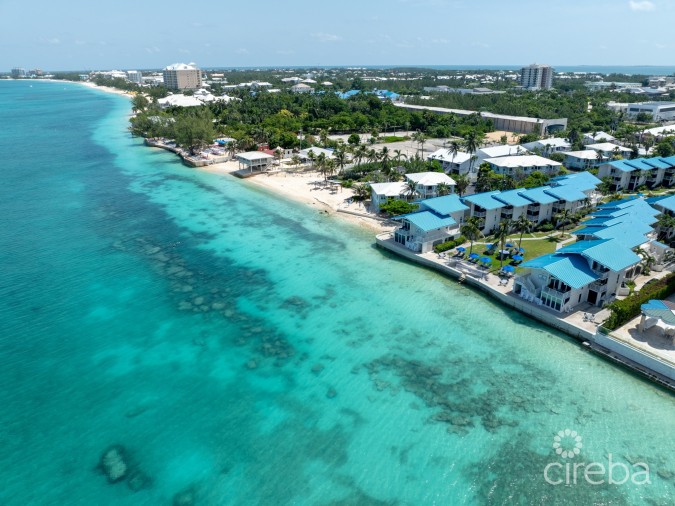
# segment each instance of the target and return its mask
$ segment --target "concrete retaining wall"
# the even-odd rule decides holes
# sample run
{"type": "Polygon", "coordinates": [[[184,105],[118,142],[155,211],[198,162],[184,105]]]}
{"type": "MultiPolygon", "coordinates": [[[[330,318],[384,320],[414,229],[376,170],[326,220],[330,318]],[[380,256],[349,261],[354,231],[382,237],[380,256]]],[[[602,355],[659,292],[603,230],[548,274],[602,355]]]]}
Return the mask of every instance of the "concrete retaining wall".
{"type": "Polygon", "coordinates": [[[657,357],[648,354],[642,351],[616,339],[609,335],[598,332],[594,338],[594,342],[610,351],[622,356],[643,367],[649,371],[657,373],[675,383],[675,371],[672,366],[661,360],[657,357]]]}
{"type": "Polygon", "coordinates": [[[377,235],[376,240],[377,245],[407,259],[458,279],[478,289],[496,299],[500,302],[549,326],[559,330],[580,341],[590,343],[594,351],[640,374],[661,385],[671,389],[675,389],[675,369],[669,364],[638,349],[599,332],[595,334],[556,317],[527,302],[513,296],[505,294],[480,281],[483,274],[480,270],[474,273],[464,272],[450,266],[442,265],[420,256],[392,242],[391,233],[377,235]]]}

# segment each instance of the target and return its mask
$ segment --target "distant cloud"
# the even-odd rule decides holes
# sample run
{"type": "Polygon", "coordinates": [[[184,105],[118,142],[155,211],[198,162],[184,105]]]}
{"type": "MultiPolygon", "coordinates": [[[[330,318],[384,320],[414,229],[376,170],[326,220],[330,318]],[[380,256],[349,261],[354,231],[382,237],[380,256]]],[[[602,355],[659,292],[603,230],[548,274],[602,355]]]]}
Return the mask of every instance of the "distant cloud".
{"type": "Polygon", "coordinates": [[[311,36],[316,39],[322,42],[332,42],[337,41],[341,39],[338,35],[327,33],[321,32],[317,32],[319,33],[312,33],[311,36]]]}
{"type": "Polygon", "coordinates": [[[190,51],[186,49],[181,49],[183,48],[179,49],[178,48],[178,52],[182,54],[190,54],[190,51]]]}
{"type": "Polygon", "coordinates": [[[48,43],[52,45],[57,45],[61,43],[61,40],[58,38],[54,37],[47,40],[48,43]]]}
{"type": "Polygon", "coordinates": [[[237,54],[241,54],[244,55],[249,54],[249,53],[248,49],[244,48],[239,48],[235,51],[237,54]]]}
{"type": "Polygon", "coordinates": [[[295,54],[295,51],[291,50],[278,50],[277,49],[276,54],[283,55],[288,55],[295,54]]]}
{"type": "Polygon", "coordinates": [[[160,50],[158,47],[154,46],[150,47],[145,47],[145,51],[149,54],[155,54],[160,52],[160,50]]]}
{"type": "Polygon", "coordinates": [[[630,0],[629,5],[630,9],[634,11],[653,11],[655,8],[655,4],[648,0],[642,0],[638,1],[630,0]]]}

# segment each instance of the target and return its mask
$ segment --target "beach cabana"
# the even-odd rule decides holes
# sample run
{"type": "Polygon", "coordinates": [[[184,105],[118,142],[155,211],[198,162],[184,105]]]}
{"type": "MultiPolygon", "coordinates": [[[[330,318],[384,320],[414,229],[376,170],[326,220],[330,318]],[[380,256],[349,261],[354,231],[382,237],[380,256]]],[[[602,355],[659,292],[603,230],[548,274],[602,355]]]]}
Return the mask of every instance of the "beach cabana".
{"type": "Polygon", "coordinates": [[[642,316],[638,328],[642,332],[653,326],[658,326],[661,330],[662,334],[671,337],[675,343],[675,302],[660,300],[649,300],[648,303],[641,305],[642,316]]]}

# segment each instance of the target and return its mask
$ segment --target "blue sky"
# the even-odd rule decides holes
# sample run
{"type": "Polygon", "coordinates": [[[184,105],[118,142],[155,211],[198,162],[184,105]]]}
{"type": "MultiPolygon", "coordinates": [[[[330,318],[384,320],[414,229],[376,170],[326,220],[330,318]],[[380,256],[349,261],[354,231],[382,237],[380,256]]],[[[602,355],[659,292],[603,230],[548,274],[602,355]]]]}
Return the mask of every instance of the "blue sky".
{"type": "Polygon", "coordinates": [[[340,65],[484,65],[544,63],[555,65],[671,65],[675,63],[672,24],[675,17],[675,0],[513,0],[343,0],[336,2],[312,0],[175,1],[111,0],[102,3],[79,0],[51,1],[0,0],[0,72],[16,66],[49,70],[159,68],[175,62],[195,62],[202,67],[227,66],[340,65]]]}

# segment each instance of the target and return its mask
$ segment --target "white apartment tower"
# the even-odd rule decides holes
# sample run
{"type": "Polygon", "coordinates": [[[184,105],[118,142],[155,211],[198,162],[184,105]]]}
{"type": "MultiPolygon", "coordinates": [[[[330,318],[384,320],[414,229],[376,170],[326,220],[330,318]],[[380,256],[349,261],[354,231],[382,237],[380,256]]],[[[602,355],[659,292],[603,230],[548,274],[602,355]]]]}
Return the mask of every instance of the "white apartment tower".
{"type": "Polygon", "coordinates": [[[163,81],[166,88],[174,90],[197,89],[201,87],[202,83],[201,74],[201,70],[193,63],[187,64],[177,63],[166,67],[163,71],[163,81]]]}
{"type": "Polygon", "coordinates": [[[537,64],[533,64],[529,66],[521,68],[521,84],[524,88],[531,89],[548,89],[552,87],[552,69],[549,65],[537,64]]]}

